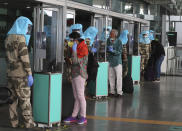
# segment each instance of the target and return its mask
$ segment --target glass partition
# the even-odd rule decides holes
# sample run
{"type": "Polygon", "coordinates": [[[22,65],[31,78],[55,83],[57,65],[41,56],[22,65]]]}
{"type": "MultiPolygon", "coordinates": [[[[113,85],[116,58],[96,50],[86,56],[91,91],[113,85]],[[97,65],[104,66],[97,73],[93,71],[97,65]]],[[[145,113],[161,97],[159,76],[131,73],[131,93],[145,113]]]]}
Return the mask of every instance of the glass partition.
{"type": "Polygon", "coordinates": [[[133,14],[133,3],[121,2],[121,13],[129,14],[133,14]]]}
{"type": "Polygon", "coordinates": [[[112,0],[111,6],[111,10],[115,12],[121,13],[121,1],[119,0],[112,0]]]}
{"type": "Polygon", "coordinates": [[[63,53],[62,49],[63,44],[62,39],[62,31],[60,31],[62,26],[61,14],[61,9],[57,8],[36,8],[35,11],[35,28],[34,26],[35,31],[34,38],[35,36],[34,49],[34,71],[37,72],[62,72],[62,62],[63,64],[62,58],[58,58],[61,57],[63,57],[63,53]]]}
{"type": "Polygon", "coordinates": [[[66,32],[66,38],[70,37],[69,36],[69,34],[70,26],[74,24],[75,22],[75,12],[73,11],[67,11],[67,15],[66,18],[67,22],[66,25],[67,23],[66,32]]]}
{"type": "Polygon", "coordinates": [[[90,5],[92,6],[93,2],[93,0],[71,0],[73,1],[85,4],[90,5]]]}
{"type": "Polygon", "coordinates": [[[106,5],[106,0],[93,0],[93,6],[99,8],[103,9],[107,9],[107,5],[106,7],[107,3],[106,5]]]}

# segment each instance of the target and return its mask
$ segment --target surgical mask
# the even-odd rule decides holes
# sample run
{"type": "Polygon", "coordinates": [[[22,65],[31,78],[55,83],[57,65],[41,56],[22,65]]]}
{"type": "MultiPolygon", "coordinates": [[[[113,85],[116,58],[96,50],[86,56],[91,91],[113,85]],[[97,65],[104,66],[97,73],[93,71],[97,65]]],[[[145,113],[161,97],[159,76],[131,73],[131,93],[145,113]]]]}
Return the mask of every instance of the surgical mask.
{"type": "Polygon", "coordinates": [[[90,41],[85,41],[85,43],[88,45],[86,46],[90,46],[90,41]]]}
{"type": "Polygon", "coordinates": [[[72,47],[74,43],[73,41],[69,41],[68,44],[69,47],[72,47]]]}

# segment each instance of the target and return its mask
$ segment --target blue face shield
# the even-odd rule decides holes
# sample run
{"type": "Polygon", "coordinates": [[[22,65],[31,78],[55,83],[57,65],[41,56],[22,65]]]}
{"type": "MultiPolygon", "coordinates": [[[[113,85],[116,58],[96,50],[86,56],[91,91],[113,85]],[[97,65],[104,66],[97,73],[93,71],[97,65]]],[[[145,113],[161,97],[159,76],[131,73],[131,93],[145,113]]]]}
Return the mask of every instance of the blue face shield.
{"type": "Polygon", "coordinates": [[[155,39],[154,36],[154,31],[152,30],[149,31],[149,36],[150,40],[154,40],[155,39]]]}
{"type": "Polygon", "coordinates": [[[85,40],[87,38],[91,39],[90,40],[90,45],[91,47],[93,43],[96,36],[98,32],[98,28],[97,30],[96,28],[91,26],[92,27],[87,28],[87,29],[84,33],[85,40]]]}
{"type": "Polygon", "coordinates": [[[104,28],[102,33],[101,36],[100,40],[105,41],[109,38],[110,33],[112,29],[111,25],[110,27],[109,25],[106,30],[106,28],[104,28]]]}
{"type": "Polygon", "coordinates": [[[82,26],[81,24],[74,24],[70,27],[70,31],[69,34],[70,34],[74,31],[78,31],[76,32],[80,33],[81,37],[79,38],[85,39],[83,35],[82,26]]]}
{"type": "Polygon", "coordinates": [[[13,25],[11,29],[9,30],[8,35],[13,34],[15,34],[24,35],[26,40],[26,45],[28,46],[30,38],[30,31],[29,31],[32,25],[32,23],[28,18],[21,16],[18,18],[17,18],[13,25]]]}
{"type": "Polygon", "coordinates": [[[123,45],[127,44],[128,40],[128,34],[129,34],[128,30],[124,30],[120,35],[119,39],[121,40],[123,45]]]}
{"type": "Polygon", "coordinates": [[[151,40],[150,42],[149,33],[149,31],[143,31],[139,36],[139,42],[145,44],[150,44],[151,40]],[[143,36],[146,35],[146,37],[143,36]]]}

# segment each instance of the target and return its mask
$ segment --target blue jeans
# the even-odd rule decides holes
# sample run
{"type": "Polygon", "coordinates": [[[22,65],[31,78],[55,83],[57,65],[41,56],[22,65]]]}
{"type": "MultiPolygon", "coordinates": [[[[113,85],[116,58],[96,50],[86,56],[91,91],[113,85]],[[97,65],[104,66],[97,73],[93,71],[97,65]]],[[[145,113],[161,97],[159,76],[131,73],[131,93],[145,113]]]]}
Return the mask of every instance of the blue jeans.
{"type": "Polygon", "coordinates": [[[165,56],[163,55],[159,57],[156,61],[155,65],[156,73],[155,77],[158,78],[160,78],[161,69],[161,65],[163,61],[165,56]]]}

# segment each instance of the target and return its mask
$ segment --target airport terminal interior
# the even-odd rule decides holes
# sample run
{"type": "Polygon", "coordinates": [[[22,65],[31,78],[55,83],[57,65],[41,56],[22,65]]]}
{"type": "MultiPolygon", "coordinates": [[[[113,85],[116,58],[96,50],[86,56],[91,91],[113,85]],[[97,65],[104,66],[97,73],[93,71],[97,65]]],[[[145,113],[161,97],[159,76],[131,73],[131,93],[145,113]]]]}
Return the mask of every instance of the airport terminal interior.
{"type": "MultiPolygon", "coordinates": [[[[182,87],[181,89],[182,81],[182,0],[0,0],[0,131],[22,131],[26,130],[35,131],[124,131],[182,131],[182,87]],[[30,40],[27,46],[34,83],[30,88],[31,92],[30,102],[32,106],[33,119],[36,124],[33,128],[26,128],[22,117],[19,118],[20,125],[14,129],[11,125],[9,117],[9,108],[12,93],[8,88],[7,64],[5,44],[8,33],[16,19],[21,16],[27,17],[33,23],[30,40]],[[81,124],[75,123],[65,123],[64,120],[72,115],[74,104],[74,93],[72,88],[71,71],[72,62],[68,62],[74,45],[69,45],[73,42],[69,35],[74,32],[73,25],[82,24],[79,34],[82,32],[86,43],[87,41],[85,33],[90,26],[97,30],[92,45],[86,45],[90,48],[97,50],[94,52],[88,52],[93,54],[98,64],[96,79],[92,81],[87,80],[84,85],[85,89],[84,93],[86,101],[86,115],[87,123],[81,124]],[[109,53],[108,42],[111,29],[115,29],[118,33],[118,41],[123,32],[127,30],[127,41],[124,45],[121,36],[122,50],[121,58],[122,62],[122,79],[123,95],[113,95],[110,91],[110,59],[108,59],[109,53]],[[160,68],[160,77],[155,77],[156,70],[153,63],[152,42],[157,42],[163,47],[164,55],[160,68]],[[141,51],[142,45],[149,45],[151,49],[143,55],[141,51]],[[142,60],[149,54],[146,64],[142,60]],[[147,35],[149,42],[140,40],[146,38],[145,35],[147,35]],[[132,91],[128,90],[130,86],[132,91]]],[[[118,85],[116,83],[116,94],[118,85]]],[[[18,109],[20,115],[22,112],[18,109]]],[[[93,38],[89,37],[90,41],[93,38]]]]}

